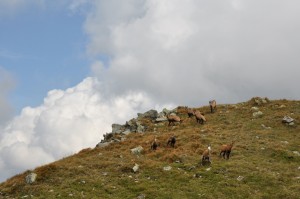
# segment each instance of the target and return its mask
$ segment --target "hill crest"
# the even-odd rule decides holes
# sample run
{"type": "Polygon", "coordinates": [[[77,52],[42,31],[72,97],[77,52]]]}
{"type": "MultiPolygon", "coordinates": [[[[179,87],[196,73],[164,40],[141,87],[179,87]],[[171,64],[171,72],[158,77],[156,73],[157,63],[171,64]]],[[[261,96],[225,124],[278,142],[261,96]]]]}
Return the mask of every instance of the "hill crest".
{"type": "Polygon", "coordinates": [[[84,149],[76,154],[15,176],[0,184],[0,198],[26,197],[31,198],[63,198],[68,197],[83,198],[198,198],[297,198],[300,188],[300,146],[300,139],[298,122],[300,118],[300,101],[278,100],[272,100],[257,97],[245,102],[234,104],[219,104],[215,113],[210,113],[210,106],[192,107],[203,113],[208,121],[202,125],[196,122],[195,118],[188,118],[186,107],[180,106],[173,111],[183,119],[182,123],[169,126],[167,121],[156,121],[157,117],[143,117],[147,112],[138,116],[124,125],[115,125],[115,127],[100,144],[105,144],[99,147],[84,149]],[[229,160],[225,160],[219,156],[221,144],[229,144],[232,140],[236,142],[232,150],[232,155],[229,160]],[[212,165],[203,166],[199,163],[203,152],[210,143],[212,150],[211,157],[212,165]],[[26,176],[32,172],[37,174],[36,181],[30,184],[25,181],[26,176]],[[175,148],[167,146],[167,140],[172,135],[177,136],[175,148]],[[159,145],[156,151],[151,150],[150,145],[156,136],[159,145]],[[281,122],[286,115],[294,119],[294,124],[281,122]],[[134,154],[130,150],[140,146],[144,148],[142,152],[134,154]],[[139,168],[133,173],[133,167],[137,164],[139,168]]]}

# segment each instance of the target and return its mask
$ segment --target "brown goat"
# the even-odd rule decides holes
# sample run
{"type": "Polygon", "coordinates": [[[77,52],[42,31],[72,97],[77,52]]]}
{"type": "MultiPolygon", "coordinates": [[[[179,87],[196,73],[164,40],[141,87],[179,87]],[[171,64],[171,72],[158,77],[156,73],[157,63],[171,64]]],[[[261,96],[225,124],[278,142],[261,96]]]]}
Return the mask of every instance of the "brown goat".
{"type": "Polygon", "coordinates": [[[222,144],[221,149],[220,156],[224,156],[223,157],[225,160],[225,155],[228,160],[230,155],[230,154],[235,141],[234,140],[231,144],[223,145],[222,144]]]}
{"type": "Polygon", "coordinates": [[[209,100],[210,110],[211,108],[211,113],[215,112],[216,106],[216,100],[211,100],[210,102],[209,100]]]}
{"type": "Polygon", "coordinates": [[[156,150],[158,146],[158,144],[159,146],[156,136],[154,140],[151,144],[151,148],[152,150],[156,150]]]}
{"type": "Polygon", "coordinates": [[[175,135],[171,136],[168,140],[167,145],[168,147],[169,145],[174,148],[175,147],[176,139],[175,135]]]}
{"type": "Polygon", "coordinates": [[[179,116],[175,115],[167,115],[168,122],[169,122],[168,126],[172,125],[171,124],[175,125],[175,122],[180,122],[181,124],[182,121],[179,116]]]}
{"type": "Polygon", "coordinates": [[[209,145],[206,150],[202,153],[202,164],[203,166],[206,162],[207,163],[211,164],[210,153],[211,155],[211,146],[209,145]]]}
{"type": "Polygon", "coordinates": [[[207,121],[206,120],[206,119],[202,113],[201,115],[201,112],[197,110],[197,111],[194,112],[194,114],[196,118],[196,122],[202,124],[207,121]]]}
{"type": "Polygon", "coordinates": [[[188,108],[187,111],[188,116],[189,118],[193,116],[194,116],[194,110],[192,108],[188,108]]]}

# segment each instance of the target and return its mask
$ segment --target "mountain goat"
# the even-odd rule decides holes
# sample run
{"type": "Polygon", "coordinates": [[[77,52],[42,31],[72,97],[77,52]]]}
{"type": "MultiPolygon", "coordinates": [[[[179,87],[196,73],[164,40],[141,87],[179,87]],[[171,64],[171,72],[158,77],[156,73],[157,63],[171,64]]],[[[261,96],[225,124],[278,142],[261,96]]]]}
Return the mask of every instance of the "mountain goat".
{"type": "Polygon", "coordinates": [[[223,145],[222,144],[221,149],[220,156],[224,156],[223,157],[225,160],[225,155],[228,160],[233,146],[233,145],[235,141],[234,140],[231,144],[223,145]]]}
{"type": "Polygon", "coordinates": [[[209,102],[211,113],[215,112],[216,106],[216,100],[213,100],[209,101],[209,102]]]}

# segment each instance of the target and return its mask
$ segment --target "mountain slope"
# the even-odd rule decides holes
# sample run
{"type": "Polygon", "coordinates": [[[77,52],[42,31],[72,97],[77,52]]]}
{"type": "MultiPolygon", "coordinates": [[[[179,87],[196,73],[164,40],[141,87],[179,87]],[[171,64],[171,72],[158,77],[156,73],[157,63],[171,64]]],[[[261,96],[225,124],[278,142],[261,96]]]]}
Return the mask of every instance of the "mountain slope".
{"type": "Polygon", "coordinates": [[[114,143],[102,148],[85,149],[78,153],[55,162],[15,176],[0,185],[0,198],[67,198],[71,197],[78,198],[196,198],[298,198],[300,191],[300,137],[298,121],[300,121],[300,101],[274,100],[257,104],[256,97],[247,102],[236,104],[217,105],[216,113],[211,114],[208,106],[195,108],[205,114],[207,121],[204,125],[198,124],[194,118],[188,118],[186,109],[178,106],[177,113],[184,121],[173,126],[168,126],[168,122],[156,123],[146,119],[140,122],[148,126],[146,133],[132,133],[126,136],[126,140],[114,143]],[[219,149],[222,144],[227,144],[235,140],[230,159],[225,160],[219,156],[219,149]],[[211,143],[212,152],[211,156],[212,164],[204,166],[199,164],[202,153],[207,147],[211,143]],[[37,173],[37,180],[31,184],[25,183],[25,177],[31,172],[37,173]],[[167,140],[173,133],[178,138],[174,148],[166,146],[167,140]],[[282,118],[287,115],[295,119],[295,125],[282,124],[282,118]],[[150,150],[150,145],[156,135],[160,145],[156,151],[150,150]],[[130,149],[141,146],[145,149],[141,154],[137,155],[132,154],[130,149]],[[139,170],[135,174],[132,169],[136,162],[139,166],[139,170]],[[261,111],[263,115],[253,116],[253,112],[261,111]]]}

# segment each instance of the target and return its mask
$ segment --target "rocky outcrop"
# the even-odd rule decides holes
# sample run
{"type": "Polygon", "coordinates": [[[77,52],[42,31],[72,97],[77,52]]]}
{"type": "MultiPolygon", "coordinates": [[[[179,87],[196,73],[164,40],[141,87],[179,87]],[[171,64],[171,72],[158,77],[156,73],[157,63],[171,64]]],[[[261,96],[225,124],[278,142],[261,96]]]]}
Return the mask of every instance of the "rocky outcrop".
{"type": "Polygon", "coordinates": [[[255,106],[261,106],[261,105],[269,103],[270,101],[267,97],[263,98],[259,97],[255,97],[250,100],[251,104],[253,104],[255,106]]]}
{"type": "Polygon", "coordinates": [[[151,122],[162,122],[167,121],[166,114],[175,113],[176,113],[177,109],[172,110],[164,109],[163,110],[163,111],[159,113],[155,110],[152,109],[144,113],[139,113],[137,114],[137,118],[133,118],[125,123],[124,125],[118,124],[112,124],[112,132],[104,134],[102,140],[95,146],[98,147],[104,147],[113,142],[119,142],[126,139],[125,136],[131,133],[142,133],[146,132],[148,128],[146,124],[142,122],[146,120],[151,120],[151,122]]]}

